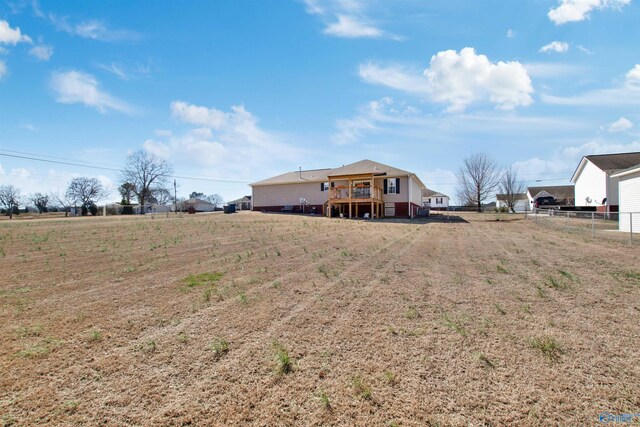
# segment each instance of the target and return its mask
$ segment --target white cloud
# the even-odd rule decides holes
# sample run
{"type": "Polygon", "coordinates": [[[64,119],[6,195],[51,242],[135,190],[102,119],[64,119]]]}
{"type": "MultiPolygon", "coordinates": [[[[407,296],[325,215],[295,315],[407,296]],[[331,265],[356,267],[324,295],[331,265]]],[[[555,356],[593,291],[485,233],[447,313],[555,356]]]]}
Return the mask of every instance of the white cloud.
{"type": "Polygon", "coordinates": [[[337,15],[337,22],[331,23],[324,29],[324,33],[338,37],[351,38],[365,37],[378,38],[383,35],[383,31],[376,27],[361,21],[357,18],[346,15],[337,15]]]}
{"type": "Polygon", "coordinates": [[[6,75],[8,71],[7,70],[6,64],[5,61],[0,60],[0,80],[2,80],[6,75]]]}
{"type": "Polygon", "coordinates": [[[4,20],[0,20],[0,43],[5,44],[15,45],[22,42],[33,43],[30,37],[26,35],[22,34],[20,28],[11,28],[8,22],[4,20]]]}
{"type": "Polygon", "coordinates": [[[612,88],[595,90],[581,94],[567,97],[562,97],[544,94],[540,97],[545,103],[558,105],[581,106],[597,106],[601,107],[618,106],[636,106],[640,105],[640,64],[636,64],[625,76],[625,81],[623,85],[616,86],[612,88]]]}
{"type": "Polygon", "coordinates": [[[52,88],[56,93],[58,102],[68,104],[81,103],[94,108],[103,113],[110,110],[131,114],[135,109],[125,102],[113,97],[100,89],[98,81],[91,75],[74,70],[66,72],[53,72],[50,83],[52,88]]]}
{"type": "Polygon", "coordinates": [[[629,86],[640,86],[640,64],[636,64],[631,70],[627,72],[625,77],[626,77],[625,83],[629,86]]]}
{"type": "Polygon", "coordinates": [[[173,117],[180,122],[194,127],[181,134],[176,134],[168,130],[156,130],[156,139],[149,139],[144,144],[145,149],[166,158],[170,158],[180,166],[199,169],[209,175],[213,170],[217,176],[240,176],[254,176],[261,167],[275,161],[286,161],[298,158],[300,150],[284,142],[281,137],[260,127],[257,118],[242,106],[233,106],[227,111],[195,105],[182,101],[175,101],[170,104],[170,110],[173,117]]]}
{"type": "Polygon", "coordinates": [[[393,65],[384,67],[371,63],[361,64],[359,68],[359,74],[362,79],[368,83],[381,85],[390,87],[394,89],[413,94],[425,96],[429,95],[429,91],[428,82],[421,76],[419,71],[415,70],[410,70],[400,65],[393,65]]]}
{"type": "Polygon", "coordinates": [[[109,42],[127,40],[138,40],[141,36],[134,31],[119,29],[113,29],[103,22],[98,20],[87,20],[74,24],[70,23],[68,17],[64,16],[60,16],[50,13],[49,18],[57,30],[65,32],[69,34],[89,39],[109,42]]]}
{"type": "MultiPolygon", "coordinates": [[[[219,130],[228,122],[229,114],[217,109],[193,105],[182,101],[173,101],[170,106],[171,112],[174,117],[184,122],[200,126],[204,126],[219,130]]],[[[242,107],[233,107],[237,109],[242,107]]]]}
{"type": "Polygon", "coordinates": [[[506,34],[507,38],[515,38],[517,34],[514,30],[510,29],[509,28],[506,34]]]}
{"type": "Polygon", "coordinates": [[[129,80],[129,76],[121,67],[114,63],[112,63],[108,65],[102,64],[97,64],[97,66],[103,70],[108,72],[116,76],[122,80],[129,80]]]}
{"type": "Polygon", "coordinates": [[[633,127],[633,123],[627,119],[621,116],[618,120],[610,124],[608,128],[609,132],[615,133],[620,132],[626,131],[632,128],[633,127]]]}
{"type": "Polygon", "coordinates": [[[466,47],[458,53],[453,50],[442,51],[432,56],[429,67],[423,73],[426,79],[410,74],[398,66],[384,67],[368,64],[360,67],[360,76],[367,82],[383,85],[417,95],[427,95],[433,102],[449,104],[447,111],[452,112],[462,111],[471,104],[477,102],[490,102],[500,109],[512,109],[518,106],[527,106],[533,102],[531,96],[533,89],[530,78],[524,66],[517,61],[492,63],[485,55],[478,55],[473,48],[466,47]]]}
{"type": "Polygon", "coordinates": [[[577,49],[584,53],[588,55],[592,55],[595,53],[582,45],[576,45],[577,49]]]}
{"type": "Polygon", "coordinates": [[[561,25],[570,22],[582,21],[590,18],[590,12],[594,10],[600,10],[609,8],[616,9],[620,9],[625,5],[629,4],[631,0],[559,0],[559,6],[550,10],[548,14],[549,19],[557,25],[561,25]]]}
{"type": "Polygon", "coordinates": [[[321,16],[325,24],[324,33],[332,36],[344,38],[386,38],[396,40],[402,40],[402,37],[387,32],[381,29],[369,18],[365,15],[365,3],[359,0],[305,0],[306,9],[309,14],[321,16]]]}
{"type": "Polygon", "coordinates": [[[560,53],[566,53],[569,49],[569,45],[565,42],[554,41],[542,47],[541,47],[539,51],[545,53],[553,52],[560,53]]]}
{"type": "Polygon", "coordinates": [[[53,47],[48,45],[41,44],[33,47],[29,52],[32,55],[42,61],[48,61],[54,53],[53,47]]]}

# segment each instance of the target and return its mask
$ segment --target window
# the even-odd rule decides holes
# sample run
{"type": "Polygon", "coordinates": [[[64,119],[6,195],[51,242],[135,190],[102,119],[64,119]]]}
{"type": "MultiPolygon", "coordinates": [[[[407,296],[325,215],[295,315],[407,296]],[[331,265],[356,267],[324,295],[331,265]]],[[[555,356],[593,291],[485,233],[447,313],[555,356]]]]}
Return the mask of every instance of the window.
{"type": "Polygon", "coordinates": [[[387,193],[390,194],[396,194],[396,180],[394,179],[389,179],[388,182],[388,186],[387,193]]]}
{"type": "Polygon", "coordinates": [[[328,191],[329,189],[329,182],[324,182],[323,184],[322,191],[328,191]]]}

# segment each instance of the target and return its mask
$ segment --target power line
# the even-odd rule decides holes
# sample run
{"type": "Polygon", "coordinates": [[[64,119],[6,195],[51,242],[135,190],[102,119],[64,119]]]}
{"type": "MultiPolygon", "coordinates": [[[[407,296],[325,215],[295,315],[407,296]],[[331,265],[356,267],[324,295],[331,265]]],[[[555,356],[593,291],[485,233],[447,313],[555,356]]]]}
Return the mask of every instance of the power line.
{"type": "MultiPolygon", "coordinates": [[[[110,168],[102,166],[98,166],[57,160],[43,159],[33,157],[14,154],[0,153],[0,156],[43,162],[48,163],[58,164],[88,168],[117,172],[121,172],[121,169],[110,168]]],[[[181,179],[201,181],[221,182],[234,183],[249,184],[251,181],[246,181],[230,179],[220,179],[188,176],[176,175],[168,175],[168,177],[176,179],[181,179]]]]}

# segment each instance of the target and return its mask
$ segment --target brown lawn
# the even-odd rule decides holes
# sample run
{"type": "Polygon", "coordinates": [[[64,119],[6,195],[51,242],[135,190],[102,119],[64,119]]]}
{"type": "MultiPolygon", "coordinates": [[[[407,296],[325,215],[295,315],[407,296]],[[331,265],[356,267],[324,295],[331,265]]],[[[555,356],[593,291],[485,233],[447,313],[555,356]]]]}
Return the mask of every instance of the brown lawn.
{"type": "Polygon", "coordinates": [[[163,218],[78,218],[0,222],[0,420],[3,425],[399,425],[595,425],[601,412],[640,414],[640,248],[556,231],[523,220],[486,222],[466,213],[467,223],[374,223],[322,218],[244,213],[163,218]]]}

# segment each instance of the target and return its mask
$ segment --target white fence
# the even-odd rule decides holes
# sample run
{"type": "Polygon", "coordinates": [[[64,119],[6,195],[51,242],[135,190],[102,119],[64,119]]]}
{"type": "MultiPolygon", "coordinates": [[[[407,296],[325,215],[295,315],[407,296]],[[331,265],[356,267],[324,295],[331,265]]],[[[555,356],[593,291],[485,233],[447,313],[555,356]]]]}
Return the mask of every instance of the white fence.
{"type": "Polygon", "coordinates": [[[596,239],[604,238],[612,240],[626,241],[631,244],[640,243],[640,212],[601,212],[579,211],[561,211],[553,209],[535,209],[525,215],[527,219],[540,224],[569,232],[581,234],[596,239]]]}

